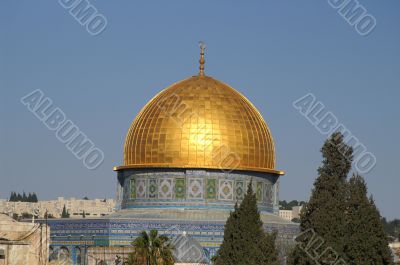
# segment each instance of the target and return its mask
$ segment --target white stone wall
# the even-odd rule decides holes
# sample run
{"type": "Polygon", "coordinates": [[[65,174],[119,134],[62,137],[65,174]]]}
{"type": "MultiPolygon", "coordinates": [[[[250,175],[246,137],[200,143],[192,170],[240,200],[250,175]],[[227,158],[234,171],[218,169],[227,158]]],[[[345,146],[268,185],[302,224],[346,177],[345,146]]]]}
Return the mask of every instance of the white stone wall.
{"type": "Polygon", "coordinates": [[[10,202],[6,200],[0,200],[0,213],[4,213],[10,216],[14,214],[22,215],[24,213],[29,213],[31,214],[36,213],[40,218],[44,218],[46,211],[50,214],[57,218],[60,218],[64,205],[70,214],[70,218],[81,218],[84,210],[86,217],[99,217],[113,213],[115,210],[115,201],[112,199],[107,199],[105,203],[102,199],[85,200],[72,198],[70,199],[64,199],[63,197],[59,197],[57,200],[41,201],[36,203],[24,202],[10,202]]]}
{"type": "Polygon", "coordinates": [[[0,221],[0,237],[6,240],[0,240],[0,248],[5,255],[1,265],[48,265],[48,252],[50,240],[50,228],[46,229],[45,225],[15,222],[15,221],[2,218],[0,221]]]}

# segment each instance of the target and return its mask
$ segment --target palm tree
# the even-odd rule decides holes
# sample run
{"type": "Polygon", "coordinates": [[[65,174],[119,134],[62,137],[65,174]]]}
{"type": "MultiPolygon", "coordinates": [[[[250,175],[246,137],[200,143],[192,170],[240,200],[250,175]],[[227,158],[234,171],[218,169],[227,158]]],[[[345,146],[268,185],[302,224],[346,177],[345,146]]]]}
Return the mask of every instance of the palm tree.
{"type": "Polygon", "coordinates": [[[168,237],[161,235],[159,236],[157,230],[151,230],[150,233],[143,231],[140,233],[139,237],[136,238],[132,244],[135,248],[133,253],[131,253],[126,261],[126,265],[174,265],[174,259],[172,254],[173,248],[168,237]]]}

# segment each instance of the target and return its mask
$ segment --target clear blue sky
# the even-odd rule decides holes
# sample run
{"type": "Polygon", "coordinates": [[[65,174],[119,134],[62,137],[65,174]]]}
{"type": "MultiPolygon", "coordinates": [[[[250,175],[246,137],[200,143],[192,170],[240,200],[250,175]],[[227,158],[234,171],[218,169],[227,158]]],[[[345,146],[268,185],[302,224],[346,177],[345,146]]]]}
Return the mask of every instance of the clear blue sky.
{"type": "Polygon", "coordinates": [[[281,199],[307,200],[321,160],[320,148],[325,138],[291,106],[293,101],[309,92],[314,93],[367,147],[377,158],[377,166],[365,176],[369,188],[384,216],[391,218],[400,217],[400,207],[398,201],[400,183],[399,166],[400,109],[398,101],[400,97],[400,2],[394,0],[382,1],[364,0],[360,1],[377,20],[377,28],[368,36],[361,36],[325,1],[203,1],[90,1],[109,21],[102,35],[92,36],[56,1],[1,1],[0,6],[0,179],[0,198],[7,198],[11,191],[36,191],[42,200],[62,196],[115,197],[116,173],[111,170],[114,165],[121,165],[124,139],[131,122],[144,104],[161,89],[172,83],[197,73],[198,63],[198,40],[207,42],[206,73],[231,85],[246,95],[260,111],[270,126],[275,140],[278,168],[287,171],[281,182],[281,199]],[[57,140],[55,136],[20,103],[20,98],[34,89],[42,89],[94,143],[105,152],[105,161],[97,170],[88,170],[57,140]]]}

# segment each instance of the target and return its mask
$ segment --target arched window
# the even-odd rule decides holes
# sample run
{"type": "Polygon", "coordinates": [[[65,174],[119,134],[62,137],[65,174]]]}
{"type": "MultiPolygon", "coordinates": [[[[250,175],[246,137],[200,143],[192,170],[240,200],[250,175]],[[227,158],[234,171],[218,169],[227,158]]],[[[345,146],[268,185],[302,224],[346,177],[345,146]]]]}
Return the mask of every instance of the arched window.
{"type": "Polygon", "coordinates": [[[77,265],[81,265],[85,263],[83,263],[83,258],[81,249],[80,247],[76,247],[75,249],[76,255],[76,263],[77,265]]]}
{"type": "Polygon", "coordinates": [[[58,254],[58,259],[61,261],[69,261],[70,259],[70,253],[68,249],[68,248],[63,246],[63,247],[60,248],[58,254]]]}

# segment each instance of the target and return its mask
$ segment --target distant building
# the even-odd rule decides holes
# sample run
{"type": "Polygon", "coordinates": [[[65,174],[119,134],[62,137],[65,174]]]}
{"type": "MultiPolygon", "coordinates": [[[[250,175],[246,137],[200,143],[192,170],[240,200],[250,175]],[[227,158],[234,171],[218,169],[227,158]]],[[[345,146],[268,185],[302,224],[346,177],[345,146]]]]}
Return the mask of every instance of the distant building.
{"type": "Polygon", "coordinates": [[[65,199],[60,196],[57,200],[41,201],[35,203],[31,202],[12,202],[5,200],[0,200],[0,212],[8,215],[12,217],[15,214],[21,217],[23,213],[34,214],[41,218],[45,216],[47,210],[48,214],[56,218],[60,218],[63,210],[64,204],[71,218],[81,218],[84,212],[86,217],[98,217],[105,216],[114,212],[115,210],[115,201],[112,199],[102,200],[104,199],[96,199],[90,200],[70,198],[71,199],[65,199]]]}
{"type": "Polygon", "coordinates": [[[279,217],[283,218],[283,219],[291,221],[293,219],[292,210],[279,210],[279,217]]]}
{"type": "Polygon", "coordinates": [[[283,218],[283,219],[291,221],[292,220],[296,218],[300,218],[300,213],[303,207],[304,206],[295,206],[291,209],[293,210],[279,210],[279,217],[283,218]]]}
{"type": "Polygon", "coordinates": [[[22,223],[14,220],[8,216],[0,213],[0,265],[19,265],[23,264],[36,265],[48,265],[50,237],[50,228],[43,224],[22,223]]]}

